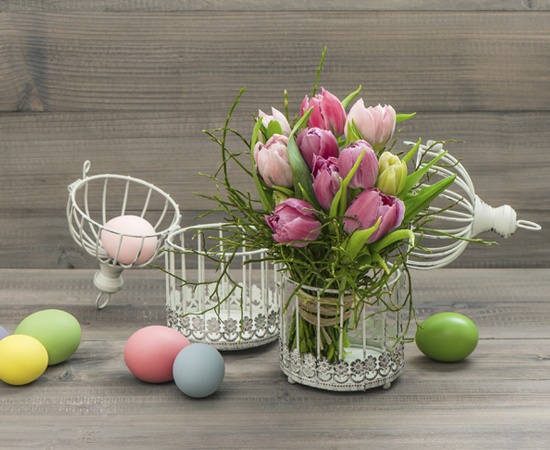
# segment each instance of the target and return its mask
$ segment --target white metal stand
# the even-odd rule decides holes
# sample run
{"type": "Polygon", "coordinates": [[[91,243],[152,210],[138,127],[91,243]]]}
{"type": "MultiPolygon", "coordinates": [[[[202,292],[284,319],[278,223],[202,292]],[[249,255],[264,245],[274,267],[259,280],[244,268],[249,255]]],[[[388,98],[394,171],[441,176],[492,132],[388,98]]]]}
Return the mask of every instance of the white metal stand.
{"type": "Polygon", "coordinates": [[[67,207],[67,216],[70,233],[76,243],[89,254],[99,261],[100,269],[94,276],[94,285],[100,292],[96,300],[97,309],[103,309],[109,302],[112,294],[118,292],[123,286],[122,273],[124,269],[147,266],[157,257],[162,249],[167,235],[178,228],[181,217],[178,206],[167,193],[146,181],[128,176],[105,174],[90,176],[88,174],[91,165],[89,161],[84,161],[82,178],[68,185],[69,195],[67,207]],[[111,257],[103,247],[100,237],[103,230],[119,236],[121,240],[125,237],[143,239],[155,237],[157,244],[155,251],[147,260],[136,264],[137,258],[133,263],[125,264],[117,261],[117,257],[111,257]],[[147,236],[125,233],[109,228],[105,225],[112,217],[127,214],[137,215],[149,221],[156,232],[147,236]]]}

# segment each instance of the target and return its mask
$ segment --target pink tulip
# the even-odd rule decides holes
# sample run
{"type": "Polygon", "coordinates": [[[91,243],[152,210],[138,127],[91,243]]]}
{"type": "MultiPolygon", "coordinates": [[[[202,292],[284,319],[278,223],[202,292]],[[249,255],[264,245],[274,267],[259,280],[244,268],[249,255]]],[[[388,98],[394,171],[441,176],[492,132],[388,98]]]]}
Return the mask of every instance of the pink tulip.
{"type": "Polygon", "coordinates": [[[336,138],[330,131],[315,127],[313,128],[306,128],[297,137],[296,142],[302,156],[311,171],[313,168],[314,156],[317,155],[327,159],[330,157],[338,157],[339,151],[338,143],[336,138]]]}
{"type": "Polygon", "coordinates": [[[396,111],[390,106],[386,105],[366,108],[362,99],[359,99],[352,107],[349,112],[347,118],[345,131],[347,137],[348,131],[348,125],[353,121],[356,127],[361,134],[364,140],[370,143],[375,151],[383,149],[393,136],[396,125],[396,111]]]}
{"type": "Polygon", "coordinates": [[[288,139],[286,136],[275,134],[264,144],[261,142],[257,142],[254,149],[254,158],[257,169],[259,173],[268,186],[292,187],[294,183],[292,175],[292,170],[288,158],[287,145],[288,147],[288,139]]]}
{"type": "Polygon", "coordinates": [[[321,228],[321,223],[316,219],[316,215],[313,206],[306,202],[295,198],[288,198],[276,206],[273,215],[265,216],[266,224],[275,232],[272,236],[275,241],[280,243],[289,244],[295,247],[303,247],[307,245],[309,241],[315,241],[319,235],[321,228]]]}
{"type": "Polygon", "coordinates": [[[268,115],[259,109],[259,116],[257,117],[261,117],[263,125],[267,128],[270,122],[274,120],[280,124],[282,129],[282,134],[288,137],[291,132],[291,128],[289,123],[286,117],[283,113],[272,107],[272,115],[268,115]]]}
{"type": "Polygon", "coordinates": [[[358,167],[349,184],[349,187],[354,188],[369,189],[373,187],[377,179],[379,163],[376,155],[370,144],[363,140],[359,140],[351,144],[342,151],[339,156],[338,161],[341,177],[344,178],[348,175],[362,152],[365,152],[358,167]]]}
{"type": "Polygon", "coordinates": [[[325,210],[329,210],[333,200],[340,187],[341,181],[338,164],[338,159],[334,157],[330,157],[327,159],[318,156],[314,156],[314,165],[312,173],[314,179],[313,184],[313,188],[318,202],[325,210]]]}
{"type": "Polygon", "coordinates": [[[312,107],[314,108],[308,120],[308,127],[316,127],[331,131],[336,137],[343,135],[346,121],[346,113],[341,103],[338,98],[321,87],[321,93],[315,95],[311,100],[307,96],[303,99],[300,110],[302,115],[312,107]]]}
{"type": "Polygon", "coordinates": [[[345,215],[350,217],[344,219],[344,230],[350,234],[357,229],[366,229],[370,228],[376,224],[377,220],[381,217],[381,221],[379,227],[371,236],[368,240],[369,243],[375,242],[400,225],[403,220],[405,211],[404,203],[398,198],[380,193],[377,189],[370,189],[362,192],[353,199],[346,212],[345,215]]]}

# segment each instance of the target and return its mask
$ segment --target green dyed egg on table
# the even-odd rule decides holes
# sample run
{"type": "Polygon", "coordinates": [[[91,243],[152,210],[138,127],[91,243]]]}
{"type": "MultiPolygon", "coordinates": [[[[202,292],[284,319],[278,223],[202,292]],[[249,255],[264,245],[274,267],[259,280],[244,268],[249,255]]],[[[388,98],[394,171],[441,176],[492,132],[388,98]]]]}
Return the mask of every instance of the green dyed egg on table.
{"type": "Polygon", "coordinates": [[[430,316],[418,327],[415,339],[417,346],[421,352],[431,359],[442,362],[455,362],[463,360],[475,350],[478,342],[478,331],[476,326],[471,319],[462,314],[453,312],[444,312],[430,316]]]}
{"type": "Polygon", "coordinates": [[[47,351],[49,359],[48,365],[54,365],[62,362],[66,360],[76,351],[80,344],[81,338],[81,328],[79,323],[75,317],[69,313],[56,309],[46,309],[31,314],[22,320],[15,330],[14,334],[19,334],[33,337],[43,344],[47,351]]]}

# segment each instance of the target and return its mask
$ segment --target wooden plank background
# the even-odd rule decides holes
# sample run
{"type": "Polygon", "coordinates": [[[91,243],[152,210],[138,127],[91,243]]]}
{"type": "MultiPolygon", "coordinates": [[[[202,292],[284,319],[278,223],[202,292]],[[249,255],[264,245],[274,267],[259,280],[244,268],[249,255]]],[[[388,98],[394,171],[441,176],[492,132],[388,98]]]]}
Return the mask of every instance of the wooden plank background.
{"type": "Polygon", "coordinates": [[[197,213],[212,206],[192,192],[213,192],[213,185],[197,172],[213,173],[219,162],[218,149],[201,131],[221,125],[240,87],[248,87],[232,125],[247,134],[252,129],[251,117],[259,109],[282,108],[282,91],[288,90],[293,110],[311,89],[323,45],[329,47],[320,84],[342,98],[361,84],[367,104],[390,103],[400,112],[417,112],[417,118],[403,125],[402,139],[456,139],[464,142],[450,147],[453,154],[463,160],[474,181],[477,193],[492,205],[511,204],[522,218],[539,222],[544,229],[537,233],[520,230],[513,237],[490,249],[471,246],[454,266],[471,267],[550,267],[549,141],[550,99],[550,1],[363,1],[276,2],[246,0],[216,1],[16,1],[3,0],[0,9],[0,268],[92,268],[97,263],[78,248],[69,235],[65,217],[68,184],[80,177],[84,160],[92,161],[91,174],[120,173],[145,179],[170,193],[182,209],[184,224],[192,223],[197,213]]]}

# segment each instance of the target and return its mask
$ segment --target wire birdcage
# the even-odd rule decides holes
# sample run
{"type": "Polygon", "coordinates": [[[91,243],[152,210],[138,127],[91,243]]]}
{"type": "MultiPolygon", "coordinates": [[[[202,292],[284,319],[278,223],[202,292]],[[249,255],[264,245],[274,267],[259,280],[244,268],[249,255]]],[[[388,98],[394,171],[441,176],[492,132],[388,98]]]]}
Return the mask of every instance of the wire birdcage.
{"type": "Polygon", "coordinates": [[[237,350],[259,346],[276,340],[279,334],[278,271],[266,258],[268,252],[264,249],[251,250],[243,247],[237,251],[224,251],[223,240],[228,234],[234,235],[235,226],[222,223],[211,223],[182,228],[168,235],[166,243],[166,304],[168,325],[184,334],[190,341],[207,343],[221,350],[237,350]]]}
{"type": "Polygon", "coordinates": [[[124,269],[145,267],[158,257],[168,234],[177,229],[181,218],[178,205],[169,195],[152,184],[135,177],[112,174],[88,175],[91,165],[90,161],[84,161],[82,178],[75,181],[68,186],[69,196],[67,207],[67,216],[70,233],[76,243],[90,255],[99,261],[100,268],[93,277],[94,284],[100,292],[96,299],[96,305],[98,309],[104,308],[110,300],[112,294],[118,292],[123,286],[122,273],[124,269]],[[117,230],[106,225],[112,218],[129,215],[143,219],[149,223],[155,231],[142,234],[117,230]],[[116,237],[115,251],[108,252],[101,240],[105,234],[116,237]],[[134,254],[127,260],[120,257],[122,246],[132,242],[134,254]],[[154,246],[146,249],[152,241],[154,246]]]}
{"type": "MultiPolygon", "coordinates": [[[[481,233],[487,231],[493,231],[505,238],[509,237],[519,228],[530,230],[541,230],[540,224],[525,220],[518,220],[516,211],[509,205],[493,207],[485,203],[475,192],[474,185],[467,171],[457,159],[447,152],[437,163],[429,169],[429,181],[423,185],[428,186],[446,177],[457,175],[454,181],[429,208],[432,221],[427,224],[425,232],[420,236],[422,240],[420,244],[425,250],[419,249],[412,251],[408,259],[408,268],[421,269],[431,269],[440,268],[448,265],[460,256],[472,239],[481,233]]],[[[426,145],[421,145],[416,159],[421,166],[427,163],[445,151],[441,142],[428,141],[426,145]]],[[[413,141],[405,144],[414,145],[413,141]]]]}

